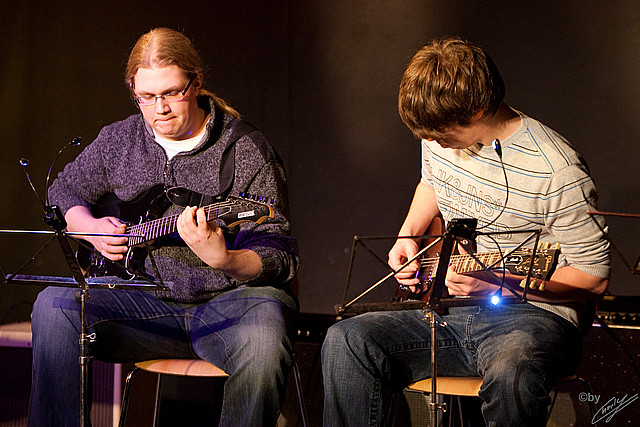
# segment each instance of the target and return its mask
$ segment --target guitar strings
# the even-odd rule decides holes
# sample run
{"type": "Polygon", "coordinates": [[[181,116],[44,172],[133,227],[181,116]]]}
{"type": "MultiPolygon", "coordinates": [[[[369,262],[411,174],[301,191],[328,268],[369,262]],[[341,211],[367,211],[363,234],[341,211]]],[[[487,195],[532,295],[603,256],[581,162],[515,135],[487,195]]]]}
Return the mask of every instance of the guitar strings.
{"type": "MultiPolygon", "coordinates": [[[[460,254],[458,255],[452,255],[450,258],[450,263],[469,269],[480,265],[470,255],[460,254]]],[[[483,263],[491,265],[502,257],[501,253],[477,253],[476,255],[483,263]]],[[[430,267],[437,266],[439,259],[438,257],[428,257],[423,259],[419,262],[421,267],[430,267]]]]}
{"type": "MultiPolygon", "coordinates": [[[[181,214],[176,214],[129,226],[125,230],[126,234],[137,234],[141,237],[134,237],[130,238],[130,246],[138,245],[162,235],[170,234],[177,231],[177,219],[181,214]]],[[[221,202],[215,203],[204,207],[208,221],[219,217],[230,212],[233,206],[239,202],[226,200],[221,202]],[[215,212],[214,217],[210,219],[209,216],[213,212],[215,212]]]]}

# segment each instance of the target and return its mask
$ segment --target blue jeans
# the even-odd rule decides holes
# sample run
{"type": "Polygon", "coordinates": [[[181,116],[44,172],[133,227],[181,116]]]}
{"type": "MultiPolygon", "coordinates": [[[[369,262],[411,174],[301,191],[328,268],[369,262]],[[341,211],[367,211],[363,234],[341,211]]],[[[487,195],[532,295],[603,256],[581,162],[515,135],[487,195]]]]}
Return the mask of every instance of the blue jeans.
{"type": "MultiPolygon", "coordinates": [[[[581,356],[581,335],[576,327],[561,317],[529,304],[519,304],[494,307],[452,307],[447,315],[437,317],[441,324],[437,330],[437,361],[438,376],[480,376],[484,378],[479,394],[483,401],[482,412],[488,426],[545,426],[550,391],[557,379],[574,371],[581,356]]],[[[347,426],[383,426],[388,415],[390,397],[412,382],[430,377],[430,327],[421,310],[368,313],[344,320],[329,328],[322,350],[322,361],[325,393],[324,422],[326,427],[347,426]]]]}
{"type": "MultiPolygon", "coordinates": [[[[225,370],[230,375],[225,384],[220,425],[275,425],[283,401],[287,374],[292,362],[293,317],[297,306],[295,299],[283,291],[270,287],[241,287],[221,294],[203,304],[181,304],[162,301],[144,291],[93,289],[86,304],[86,323],[89,333],[96,333],[96,339],[91,345],[91,353],[97,359],[109,362],[129,362],[160,358],[202,358],[225,370]]],[[[29,424],[34,427],[51,426],[76,426],[80,424],[80,391],[81,371],[79,361],[80,305],[75,299],[76,288],[49,287],[39,294],[33,309],[32,319],[33,341],[33,377],[29,424]]]]}

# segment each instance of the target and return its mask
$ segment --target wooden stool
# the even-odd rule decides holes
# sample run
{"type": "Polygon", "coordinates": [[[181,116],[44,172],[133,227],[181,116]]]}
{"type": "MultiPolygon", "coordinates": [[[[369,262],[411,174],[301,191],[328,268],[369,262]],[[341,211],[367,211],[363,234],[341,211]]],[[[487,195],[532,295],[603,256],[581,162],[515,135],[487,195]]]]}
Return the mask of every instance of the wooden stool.
{"type": "Polygon", "coordinates": [[[13,323],[0,325],[0,346],[5,347],[30,348],[32,347],[31,321],[26,321],[24,322],[13,323]]]}
{"type": "MultiPolygon", "coordinates": [[[[460,419],[460,425],[464,426],[464,419],[462,411],[462,406],[460,401],[460,397],[478,397],[478,393],[483,381],[483,377],[437,377],[436,384],[436,393],[447,396],[457,397],[457,405],[458,415],[460,419]]],[[[412,384],[407,387],[408,389],[430,394],[432,391],[432,379],[428,378],[412,384]]],[[[452,424],[450,419],[450,425],[452,424]]]]}
{"type": "MultiPolygon", "coordinates": [[[[478,393],[483,381],[483,377],[437,377],[436,384],[436,393],[438,394],[460,396],[478,396],[478,393]]],[[[408,386],[409,389],[426,393],[431,393],[432,389],[432,381],[430,377],[412,384],[408,386]]]]}
{"type": "Polygon", "coordinates": [[[141,370],[157,374],[157,381],[153,423],[154,427],[158,425],[160,408],[161,386],[162,375],[167,375],[197,377],[212,377],[227,378],[228,374],[214,365],[200,359],[156,359],[154,360],[145,361],[135,363],[133,368],[127,376],[123,396],[119,426],[123,427],[126,420],[128,405],[133,377],[141,370]]]}
{"type": "MultiPolygon", "coordinates": [[[[225,378],[229,376],[226,372],[212,364],[200,359],[158,359],[134,363],[134,367],[127,377],[123,397],[119,427],[124,427],[130,394],[131,385],[134,375],[141,370],[157,374],[158,376],[157,380],[153,426],[157,426],[159,418],[161,390],[161,381],[162,375],[168,375],[194,377],[225,378]]],[[[301,380],[298,367],[294,360],[292,369],[297,392],[301,417],[303,426],[307,427],[306,410],[302,391],[301,380]]]]}
{"type": "MultiPolygon", "coordinates": [[[[477,397],[483,381],[483,377],[437,377],[436,384],[436,393],[449,396],[477,397]]],[[[582,387],[590,393],[591,388],[587,381],[575,375],[570,375],[559,379],[555,384],[551,392],[552,400],[547,412],[547,422],[549,421],[560,388],[570,383],[578,382],[582,387]]],[[[432,393],[432,384],[431,377],[409,385],[408,389],[425,393],[432,393]]],[[[595,406],[593,402],[589,402],[589,409],[592,418],[595,411],[595,406]]],[[[460,405],[458,405],[458,410],[461,422],[463,421],[462,413],[460,405]]]]}

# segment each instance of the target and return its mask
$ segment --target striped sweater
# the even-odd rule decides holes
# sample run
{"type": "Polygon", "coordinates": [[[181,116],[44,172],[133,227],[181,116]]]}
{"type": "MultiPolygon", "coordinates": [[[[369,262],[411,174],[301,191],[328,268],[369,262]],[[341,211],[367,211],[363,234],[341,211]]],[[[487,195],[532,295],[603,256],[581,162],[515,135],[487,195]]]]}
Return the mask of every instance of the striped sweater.
{"type": "MultiPolygon", "coordinates": [[[[492,147],[478,144],[467,149],[445,149],[433,141],[422,140],[422,182],[434,189],[440,210],[445,220],[469,217],[478,218],[478,232],[507,232],[489,237],[482,235],[478,236],[478,252],[501,250],[507,252],[522,242],[526,235],[509,233],[513,231],[541,229],[540,242],[560,245],[559,267],[569,265],[589,274],[603,278],[610,277],[609,243],[600,229],[605,227],[604,219],[591,217],[586,211],[596,209],[597,191],[584,160],[562,136],[530,117],[520,113],[521,125],[515,133],[501,143],[504,171],[499,157],[492,147]]],[[[570,304],[563,306],[535,302],[534,304],[551,311],[578,325],[580,307],[570,304]]]]}

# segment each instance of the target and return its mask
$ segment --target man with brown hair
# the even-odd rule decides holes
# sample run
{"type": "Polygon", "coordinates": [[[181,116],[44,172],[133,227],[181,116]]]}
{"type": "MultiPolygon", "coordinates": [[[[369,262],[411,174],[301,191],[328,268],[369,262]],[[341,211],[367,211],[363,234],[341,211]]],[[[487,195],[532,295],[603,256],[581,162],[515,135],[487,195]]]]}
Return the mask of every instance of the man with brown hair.
{"type": "MultiPolygon", "coordinates": [[[[586,212],[595,208],[597,192],[584,161],[561,135],[504,103],[504,82],[488,54],[460,38],[447,38],[434,41],[415,54],[401,80],[399,99],[400,116],[422,143],[421,178],[399,236],[421,236],[438,215],[449,221],[460,217],[478,220],[477,252],[507,253],[522,242],[522,235],[511,233],[488,235],[484,233],[541,229],[540,242],[561,246],[556,270],[544,284],[535,281],[524,304],[490,305],[489,297],[522,294],[522,276],[505,270],[458,272],[455,263],[449,266],[444,283],[451,298],[486,297],[486,304],[453,307],[438,315],[438,376],[483,376],[483,384],[479,393],[487,426],[544,426],[550,391],[557,379],[574,371],[580,358],[582,338],[591,321],[595,300],[607,290],[610,272],[609,245],[604,233],[604,219],[592,217],[586,212]]],[[[325,393],[325,426],[384,425],[390,395],[411,383],[430,376],[430,329],[421,310],[368,313],[339,322],[329,330],[322,350],[325,393]]],[[[418,261],[398,270],[419,251],[419,239],[398,238],[389,254],[389,264],[401,285],[415,291],[422,290],[418,261]]]]}
{"type": "MultiPolygon", "coordinates": [[[[139,112],[103,128],[95,140],[59,174],[49,191],[50,200],[61,208],[69,230],[81,233],[106,233],[110,237],[90,235],[85,238],[108,260],[120,261],[128,250],[129,238],[116,236],[126,231],[121,216],[97,212],[113,205],[123,213],[158,192],[173,187],[181,187],[195,199],[212,201],[246,192],[273,201],[273,213],[235,226],[211,218],[202,206],[167,205],[178,229],[162,224],[171,234],[159,238],[151,253],[134,272],[171,284],[168,289],[151,292],[117,289],[92,289],[86,305],[86,331],[96,338],[90,343],[91,354],[100,361],[123,362],[163,358],[202,358],[230,374],[225,384],[220,425],[275,426],[284,397],[287,373],[292,363],[292,325],[298,302],[288,287],[298,269],[296,242],[290,235],[286,178],[282,162],[262,133],[239,118],[238,113],[213,94],[204,90],[203,64],[190,39],[177,31],[159,27],[142,36],[131,51],[125,79],[139,112]]],[[[49,287],[40,293],[33,308],[33,380],[29,422],[32,427],[80,425],[80,308],[72,288],[49,287]]],[[[231,205],[220,205],[221,212],[231,205]]]]}

